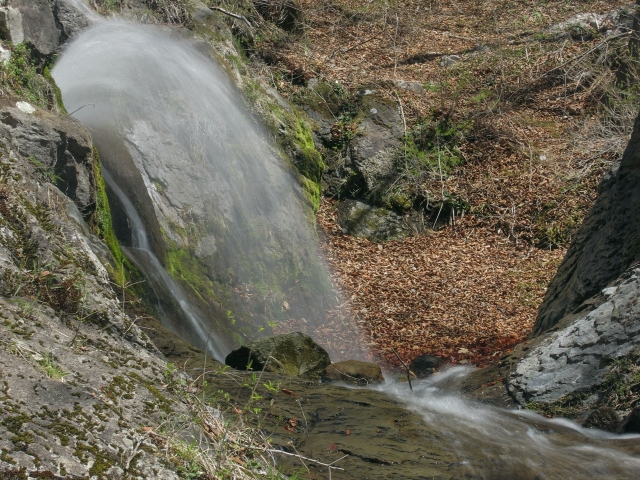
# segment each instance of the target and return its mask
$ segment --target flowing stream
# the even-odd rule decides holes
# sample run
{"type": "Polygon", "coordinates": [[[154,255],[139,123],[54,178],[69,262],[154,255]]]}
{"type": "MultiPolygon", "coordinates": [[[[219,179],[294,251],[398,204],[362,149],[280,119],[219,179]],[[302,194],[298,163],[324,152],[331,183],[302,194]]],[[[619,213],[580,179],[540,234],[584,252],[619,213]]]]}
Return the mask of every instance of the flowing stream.
{"type": "MultiPolygon", "coordinates": [[[[198,346],[205,347],[220,360],[228,350],[229,339],[213,329],[209,320],[159,262],[158,238],[164,238],[177,252],[196,242],[194,251],[203,261],[214,260],[223,280],[235,276],[241,282],[273,282],[268,268],[293,271],[300,265],[315,265],[315,238],[308,225],[299,187],[250,115],[224,73],[198,43],[171,29],[102,19],[90,13],[93,24],[66,48],[52,73],[62,90],[66,108],[89,128],[103,158],[105,180],[127,218],[132,241],[125,251],[160,295],[171,295],[180,319],[164,318],[173,329],[198,346]]],[[[386,478],[587,479],[640,478],[640,436],[620,436],[584,429],[567,420],[549,420],[528,412],[508,411],[470,404],[455,395],[456,386],[467,370],[458,368],[416,385],[414,393],[409,392],[406,384],[391,382],[375,390],[346,390],[324,385],[292,384],[291,388],[303,391],[307,403],[281,401],[267,408],[282,408],[282,418],[299,416],[301,409],[313,427],[298,439],[301,453],[334,462],[346,452],[350,454],[340,463],[346,471],[333,471],[333,478],[386,478]],[[328,455],[327,445],[335,445],[335,458],[328,455]]],[[[290,441],[293,432],[282,439],[283,446],[290,441]]],[[[87,9],[79,0],[71,1],[81,9],[87,9]]],[[[319,307],[310,301],[308,310],[319,307]]],[[[318,478],[327,478],[325,470],[318,478]]]]}

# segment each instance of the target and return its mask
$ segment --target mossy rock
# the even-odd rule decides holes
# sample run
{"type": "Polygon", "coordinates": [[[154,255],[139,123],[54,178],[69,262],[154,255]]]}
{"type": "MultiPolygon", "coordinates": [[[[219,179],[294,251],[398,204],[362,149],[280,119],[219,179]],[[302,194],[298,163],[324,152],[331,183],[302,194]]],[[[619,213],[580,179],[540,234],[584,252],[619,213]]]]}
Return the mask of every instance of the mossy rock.
{"type": "Polygon", "coordinates": [[[238,349],[231,352],[225,359],[225,364],[239,370],[251,370],[272,372],[292,376],[319,377],[331,362],[328,354],[324,349],[314,342],[312,338],[300,332],[295,332],[287,334],[264,338],[242,346],[238,349]]]}
{"type": "Polygon", "coordinates": [[[371,363],[354,360],[342,361],[344,362],[333,363],[326,368],[323,373],[322,378],[322,383],[331,383],[338,382],[361,386],[365,386],[373,384],[379,384],[384,382],[384,378],[381,369],[378,365],[371,363]]]}

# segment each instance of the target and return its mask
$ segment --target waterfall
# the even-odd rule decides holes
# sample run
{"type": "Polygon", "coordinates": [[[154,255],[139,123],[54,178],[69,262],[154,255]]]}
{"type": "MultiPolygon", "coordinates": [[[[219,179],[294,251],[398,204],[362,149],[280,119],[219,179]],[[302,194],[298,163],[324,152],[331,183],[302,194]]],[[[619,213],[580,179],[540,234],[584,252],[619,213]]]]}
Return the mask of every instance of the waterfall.
{"type": "Polygon", "coordinates": [[[212,351],[219,359],[223,350],[269,331],[267,324],[290,315],[319,323],[332,295],[328,273],[317,254],[317,239],[302,189],[283,158],[268,140],[268,135],[249,112],[228,76],[209,55],[210,46],[175,29],[93,17],[93,24],[65,48],[52,73],[61,89],[67,110],[89,128],[110,178],[111,192],[121,201],[136,243],[128,252],[146,276],[168,279],[161,282],[180,307],[182,319],[164,319],[167,326],[200,347],[207,343],[203,338],[212,338],[212,351]],[[179,263],[182,276],[199,275],[194,281],[184,280],[190,288],[187,294],[167,274],[158,261],[179,263]],[[202,315],[186,313],[195,300],[202,315]],[[250,298],[253,310],[243,307],[250,298]],[[236,325],[237,309],[243,314],[236,325]],[[185,333],[185,320],[191,325],[185,333]]]}

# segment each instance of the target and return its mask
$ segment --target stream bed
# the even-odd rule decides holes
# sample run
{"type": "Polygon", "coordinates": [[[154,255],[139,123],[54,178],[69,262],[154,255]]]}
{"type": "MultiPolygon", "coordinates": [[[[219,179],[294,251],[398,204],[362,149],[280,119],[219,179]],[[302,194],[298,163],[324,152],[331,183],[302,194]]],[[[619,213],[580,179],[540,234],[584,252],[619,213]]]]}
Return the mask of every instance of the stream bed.
{"type": "MultiPolygon", "coordinates": [[[[415,383],[413,393],[406,382],[396,380],[374,388],[353,388],[267,374],[249,374],[242,372],[211,377],[212,386],[228,392],[241,404],[251,404],[262,408],[259,424],[271,437],[273,444],[293,453],[344,469],[331,471],[331,479],[512,479],[546,480],[557,479],[636,479],[640,470],[640,435],[617,435],[581,427],[574,422],[563,419],[548,419],[527,410],[508,410],[464,400],[459,393],[459,384],[472,369],[465,367],[455,367],[449,371],[415,383]],[[252,403],[249,399],[254,384],[263,398],[252,403]],[[265,384],[278,386],[277,393],[265,388],[265,384]]],[[[328,467],[283,455],[282,463],[290,474],[301,469],[302,478],[329,479],[328,467]]]]}

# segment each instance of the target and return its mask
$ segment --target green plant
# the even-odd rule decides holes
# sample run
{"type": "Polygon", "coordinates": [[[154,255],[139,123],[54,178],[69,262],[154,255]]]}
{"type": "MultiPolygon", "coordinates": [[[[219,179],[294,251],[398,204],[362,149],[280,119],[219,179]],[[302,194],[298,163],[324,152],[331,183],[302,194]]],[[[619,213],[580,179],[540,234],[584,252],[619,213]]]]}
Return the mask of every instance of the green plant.
{"type": "Polygon", "coordinates": [[[12,47],[12,54],[10,60],[4,64],[0,64],[0,85],[16,96],[24,99],[42,108],[47,108],[50,102],[55,101],[55,96],[52,87],[45,77],[40,73],[35,61],[33,59],[29,50],[25,44],[20,44],[12,47]]]}
{"type": "Polygon", "coordinates": [[[54,167],[44,165],[41,161],[32,156],[28,158],[30,162],[34,166],[37,172],[47,181],[55,185],[62,179],[56,174],[54,167]]]}
{"type": "Polygon", "coordinates": [[[47,377],[53,380],[62,380],[66,376],[70,374],[62,370],[61,366],[59,365],[54,356],[51,352],[46,352],[42,359],[38,362],[44,371],[47,377]]]}

